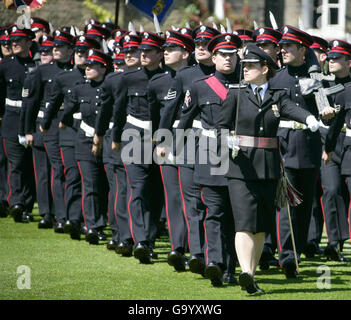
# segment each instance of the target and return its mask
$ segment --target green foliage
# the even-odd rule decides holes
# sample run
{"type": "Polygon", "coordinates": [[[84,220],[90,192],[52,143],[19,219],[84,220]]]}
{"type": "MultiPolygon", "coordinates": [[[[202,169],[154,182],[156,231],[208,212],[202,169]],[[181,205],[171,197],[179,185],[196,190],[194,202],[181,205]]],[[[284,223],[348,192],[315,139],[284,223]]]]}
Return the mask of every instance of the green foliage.
{"type": "Polygon", "coordinates": [[[94,4],[92,0],[84,0],[83,3],[87,8],[91,10],[98,21],[106,21],[111,20],[109,21],[114,21],[114,15],[107,10],[102,7],[102,6],[95,4],[94,4]]]}

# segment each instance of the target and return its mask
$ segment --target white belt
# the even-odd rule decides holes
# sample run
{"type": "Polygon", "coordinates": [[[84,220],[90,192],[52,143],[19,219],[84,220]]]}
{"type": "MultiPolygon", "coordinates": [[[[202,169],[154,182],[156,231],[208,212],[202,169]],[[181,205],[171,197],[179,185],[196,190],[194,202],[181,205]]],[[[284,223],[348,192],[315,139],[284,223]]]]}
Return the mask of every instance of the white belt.
{"type": "Polygon", "coordinates": [[[80,128],[84,131],[86,136],[89,137],[93,137],[95,132],[95,128],[90,126],[83,121],[81,121],[80,128]]]}
{"type": "Polygon", "coordinates": [[[44,112],[41,110],[39,110],[37,117],[40,118],[44,118],[44,112]]]}
{"type": "Polygon", "coordinates": [[[146,121],[140,120],[130,115],[128,115],[127,118],[127,122],[132,124],[136,126],[145,130],[151,130],[152,124],[152,122],[150,121],[146,121]]]}
{"type": "Polygon", "coordinates": [[[194,128],[203,129],[201,121],[197,120],[193,120],[192,127],[194,128]]]}
{"type": "Polygon", "coordinates": [[[109,125],[109,129],[112,129],[114,125],[114,122],[110,122],[109,125]]]}
{"type": "Polygon", "coordinates": [[[346,129],[346,136],[351,137],[351,129],[347,128],[346,129]]]}
{"type": "Polygon", "coordinates": [[[73,116],[74,119],[78,120],[82,120],[82,116],[81,112],[77,112],[79,113],[74,113],[73,116]]]}
{"type": "Polygon", "coordinates": [[[216,138],[216,131],[213,129],[202,129],[201,132],[201,134],[207,137],[212,138],[216,138]]]}
{"type": "Polygon", "coordinates": [[[308,129],[307,125],[304,124],[296,121],[292,121],[280,120],[279,127],[282,128],[289,128],[295,130],[304,130],[308,129]]]}
{"type": "Polygon", "coordinates": [[[179,124],[180,121],[179,120],[175,120],[173,124],[173,128],[177,128],[179,124]]]}
{"type": "Polygon", "coordinates": [[[14,107],[22,107],[22,100],[12,100],[8,98],[7,97],[5,101],[6,105],[14,107]]]}

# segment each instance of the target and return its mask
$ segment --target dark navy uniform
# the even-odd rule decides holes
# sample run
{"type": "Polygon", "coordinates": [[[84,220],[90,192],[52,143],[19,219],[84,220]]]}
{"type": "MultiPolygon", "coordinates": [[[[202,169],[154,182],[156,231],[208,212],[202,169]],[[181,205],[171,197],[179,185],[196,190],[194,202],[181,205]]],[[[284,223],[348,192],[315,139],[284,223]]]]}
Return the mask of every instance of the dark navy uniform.
{"type": "MultiPolygon", "coordinates": [[[[150,259],[150,246],[152,247],[156,238],[157,230],[163,202],[160,198],[162,194],[162,183],[158,168],[152,162],[152,130],[151,117],[148,104],[147,95],[147,89],[150,79],[156,74],[162,72],[161,67],[151,71],[144,67],[137,70],[123,73],[118,79],[119,95],[114,113],[113,141],[120,143],[123,131],[125,131],[130,139],[132,134],[141,150],[133,150],[133,155],[134,159],[127,160],[122,157],[127,173],[127,179],[131,189],[131,197],[128,208],[131,219],[131,231],[136,247],[134,251],[134,256],[142,262],[148,263],[150,259]],[[152,184],[153,190],[152,194],[149,194],[148,189],[152,184]]],[[[152,33],[143,32],[140,49],[148,49],[157,48],[161,50],[164,39],[152,33]]]]}
{"type": "MultiPolygon", "coordinates": [[[[298,254],[302,253],[306,245],[311,214],[311,210],[316,181],[320,165],[321,151],[321,138],[319,132],[311,132],[306,126],[290,121],[286,121],[282,116],[278,133],[280,140],[280,148],[287,176],[292,184],[303,196],[303,202],[296,207],[292,207],[291,211],[296,245],[298,254]]],[[[308,111],[318,118],[318,110],[314,96],[303,97],[300,90],[299,79],[305,77],[309,77],[306,65],[304,64],[297,67],[289,66],[282,68],[272,80],[272,87],[286,89],[289,98],[294,102],[296,106],[308,111]]],[[[279,224],[278,239],[279,260],[281,265],[294,265],[292,245],[287,212],[286,208],[281,210],[278,214],[277,220],[279,224]]],[[[313,43],[312,38],[307,34],[297,29],[286,26],[280,43],[293,43],[302,44],[308,47],[313,43]]]]}
{"type": "MultiPolygon", "coordinates": [[[[14,56],[3,60],[0,66],[0,118],[2,118],[2,134],[4,150],[9,162],[9,175],[8,179],[9,185],[9,192],[7,200],[12,208],[16,210],[15,217],[15,221],[22,221],[22,211],[31,212],[35,199],[35,191],[32,162],[31,150],[26,148],[19,143],[20,125],[20,113],[22,105],[22,91],[25,78],[31,70],[35,68],[35,64],[30,57],[22,58],[18,56],[14,56]]],[[[13,27],[10,34],[10,39],[14,39],[20,37],[27,37],[33,39],[34,35],[30,30],[25,29],[21,30],[13,27]]]]}
{"type": "Polygon", "coordinates": [[[107,207],[107,195],[108,191],[106,184],[106,178],[103,165],[101,152],[97,157],[92,154],[93,138],[96,117],[100,107],[99,100],[102,82],[98,82],[86,80],[84,83],[78,84],[74,87],[65,107],[64,114],[61,121],[67,126],[71,124],[73,120],[73,114],[80,111],[82,115],[82,120],[76,136],[75,152],[75,156],[81,176],[82,186],[82,209],[85,225],[88,231],[87,237],[87,241],[92,244],[97,244],[101,233],[106,224],[105,219],[105,215],[107,207]]]}
{"type": "MultiPolygon", "coordinates": [[[[179,183],[179,170],[177,166],[164,163],[160,168],[164,190],[165,204],[165,209],[167,220],[168,229],[171,245],[171,251],[168,256],[168,263],[178,271],[185,270],[185,263],[184,254],[187,248],[188,236],[187,219],[183,211],[183,203],[179,183]]],[[[153,122],[152,125],[155,130],[159,127],[159,119],[163,117],[164,107],[168,100],[174,98],[176,93],[170,90],[176,71],[171,68],[166,67],[167,71],[164,73],[153,77],[150,82],[148,92],[150,110],[153,122]]],[[[163,47],[181,47],[191,54],[194,49],[194,43],[191,37],[169,29],[166,33],[166,41],[163,47]]]]}
{"type": "Polygon", "coordinates": [[[130,219],[128,209],[128,203],[130,192],[127,182],[125,169],[121,157],[121,153],[113,151],[111,147],[112,141],[112,131],[110,123],[113,113],[113,109],[118,98],[119,89],[115,86],[119,83],[117,80],[123,73],[115,73],[107,76],[101,88],[101,107],[97,116],[95,131],[98,136],[104,136],[104,142],[103,146],[104,158],[107,158],[108,165],[112,166],[112,173],[107,169],[107,177],[109,181],[110,189],[110,201],[112,201],[112,208],[109,209],[109,223],[113,233],[112,239],[118,243],[118,247],[117,252],[126,255],[130,255],[131,247],[133,243],[130,227],[130,219]]]}
{"type": "MultiPolygon", "coordinates": [[[[40,122],[45,112],[50,100],[55,77],[64,70],[68,70],[73,66],[69,63],[51,62],[51,63],[39,66],[32,74],[32,87],[33,91],[32,96],[26,106],[26,117],[25,134],[31,134],[37,131],[38,133],[40,122]]],[[[65,182],[64,169],[59,146],[58,119],[57,117],[47,132],[43,137],[43,143],[49,158],[52,170],[51,180],[55,215],[57,223],[64,224],[66,220],[66,210],[64,196],[64,186],[65,182]]]]}

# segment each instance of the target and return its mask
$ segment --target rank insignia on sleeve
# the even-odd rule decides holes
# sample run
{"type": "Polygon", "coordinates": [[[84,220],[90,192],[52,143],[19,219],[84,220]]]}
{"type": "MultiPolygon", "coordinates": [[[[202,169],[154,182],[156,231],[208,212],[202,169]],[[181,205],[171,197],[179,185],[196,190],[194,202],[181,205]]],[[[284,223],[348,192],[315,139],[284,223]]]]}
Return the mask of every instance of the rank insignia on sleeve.
{"type": "Polygon", "coordinates": [[[27,89],[23,88],[22,91],[22,98],[24,98],[28,97],[29,93],[29,89],[27,89]]]}
{"type": "Polygon", "coordinates": [[[168,93],[167,94],[164,99],[167,100],[171,100],[175,98],[176,96],[176,91],[169,89],[168,93]]]}
{"type": "Polygon", "coordinates": [[[275,104],[272,105],[272,110],[273,112],[275,117],[279,118],[280,116],[279,109],[278,111],[278,106],[275,104]]]}

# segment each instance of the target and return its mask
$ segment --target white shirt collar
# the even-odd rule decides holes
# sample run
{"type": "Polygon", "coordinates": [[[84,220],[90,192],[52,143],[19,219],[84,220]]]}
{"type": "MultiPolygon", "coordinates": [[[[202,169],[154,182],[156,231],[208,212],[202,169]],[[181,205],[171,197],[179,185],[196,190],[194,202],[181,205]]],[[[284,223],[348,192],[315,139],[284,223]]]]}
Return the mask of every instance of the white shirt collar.
{"type": "MultiPolygon", "coordinates": [[[[264,90],[260,90],[262,91],[260,92],[262,100],[263,100],[263,99],[268,88],[268,82],[264,83],[263,85],[259,86],[260,87],[264,90]]],[[[252,91],[253,89],[254,95],[256,91],[255,91],[258,86],[254,84],[250,84],[252,91]]]]}

